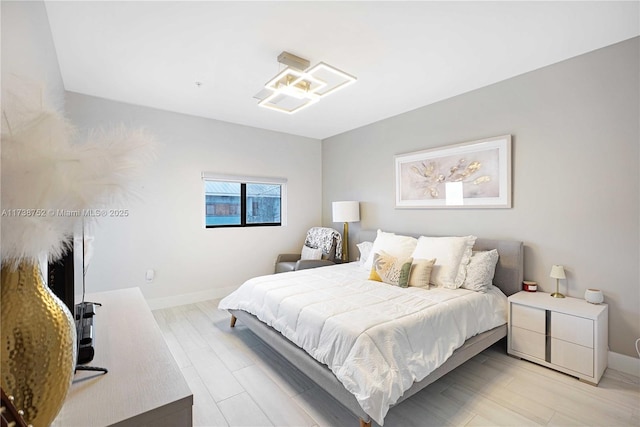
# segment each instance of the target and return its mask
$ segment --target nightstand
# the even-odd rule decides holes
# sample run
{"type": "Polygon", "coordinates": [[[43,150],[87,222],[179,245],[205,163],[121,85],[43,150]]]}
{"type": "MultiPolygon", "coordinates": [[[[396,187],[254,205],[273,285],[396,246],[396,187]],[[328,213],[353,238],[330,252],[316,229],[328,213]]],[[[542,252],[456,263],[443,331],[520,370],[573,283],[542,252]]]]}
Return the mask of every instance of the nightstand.
{"type": "Polygon", "coordinates": [[[561,299],[551,297],[549,293],[539,292],[526,292],[522,291],[509,297],[508,350],[508,354],[569,374],[593,385],[597,385],[607,366],[608,344],[608,304],[593,305],[582,299],[568,297],[561,299]]]}

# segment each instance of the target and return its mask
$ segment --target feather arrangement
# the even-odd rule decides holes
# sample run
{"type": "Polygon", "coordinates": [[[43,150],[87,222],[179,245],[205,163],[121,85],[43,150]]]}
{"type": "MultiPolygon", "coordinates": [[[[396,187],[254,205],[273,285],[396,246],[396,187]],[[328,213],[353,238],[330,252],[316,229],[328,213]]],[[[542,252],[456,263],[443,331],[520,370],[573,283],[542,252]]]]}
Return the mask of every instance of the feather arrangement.
{"type": "Polygon", "coordinates": [[[2,262],[16,264],[22,260],[37,260],[42,253],[46,253],[51,261],[61,257],[72,242],[74,228],[77,222],[97,219],[101,215],[88,215],[92,211],[111,207],[125,199],[128,194],[128,184],[143,164],[152,158],[153,138],[144,130],[128,130],[123,126],[110,130],[91,131],[83,141],[78,141],[78,133],[74,126],[59,112],[44,106],[39,96],[28,90],[3,94],[2,124],[1,181],[2,192],[1,245],[2,262]]]}

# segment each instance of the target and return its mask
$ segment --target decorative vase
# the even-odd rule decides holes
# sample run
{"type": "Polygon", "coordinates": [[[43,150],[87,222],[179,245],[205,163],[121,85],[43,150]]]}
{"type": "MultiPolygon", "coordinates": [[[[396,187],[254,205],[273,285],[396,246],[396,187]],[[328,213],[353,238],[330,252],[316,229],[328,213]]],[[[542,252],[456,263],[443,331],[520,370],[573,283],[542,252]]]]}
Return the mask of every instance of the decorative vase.
{"type": "Polygon", "coordinates": [[[67,307],[51,292],[44,282],[37,262],[21,261],[17,267],[10,265],[3,265],[1,271],[1,334],[2,338],[0,357],[1,386],[6,393],[13,396],[16,408],[24,412],[23,417],[27,423],[36,426],[47,426],[51,424],[61,408],[73,378],[77,351],[75,322],[67,307]]]}
{"type": "Polygon", "coordinates": [[[601,290],[589,288],[585,292],[585,300],[590,303],[595,304],[599,304],[603,302],[604,300],[603,294],[601,290]]]}

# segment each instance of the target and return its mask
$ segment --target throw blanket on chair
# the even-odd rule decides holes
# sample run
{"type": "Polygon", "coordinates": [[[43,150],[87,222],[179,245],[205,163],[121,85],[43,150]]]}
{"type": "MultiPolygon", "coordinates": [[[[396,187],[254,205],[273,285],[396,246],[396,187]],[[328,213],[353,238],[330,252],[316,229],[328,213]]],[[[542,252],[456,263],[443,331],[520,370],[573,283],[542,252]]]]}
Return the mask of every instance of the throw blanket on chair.
{"type": "Polygon", "coordinates": [[[312,227],[307,233],[305,241],[305,245],[312,248],[321,248],[324,255],[328,255],[330,260],[340,259],[342,255],[342,236],[338,231],[332,228],[324,227],[312,227]],[[334,248],[335,243],[335,255],[331,252],[334,248]]]}

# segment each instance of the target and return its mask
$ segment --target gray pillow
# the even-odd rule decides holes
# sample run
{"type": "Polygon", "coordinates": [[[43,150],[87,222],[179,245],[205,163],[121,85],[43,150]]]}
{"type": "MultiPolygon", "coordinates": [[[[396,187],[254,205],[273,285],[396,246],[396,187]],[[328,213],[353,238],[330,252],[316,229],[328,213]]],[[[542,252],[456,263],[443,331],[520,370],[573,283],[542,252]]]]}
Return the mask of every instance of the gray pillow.
{"type": "Polygon", "coordinates": [[[466,268],[466,277],[461,287],[467,289],[480,292],[486,292],[488,288],[492,285],[495,270],[499,256],[497,250],[495,249],[488,251],[482,251],[474,252],[466,268]]]}

